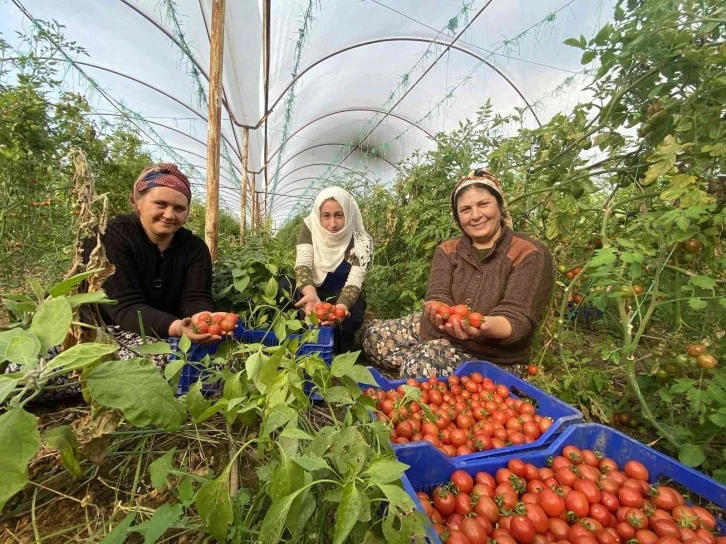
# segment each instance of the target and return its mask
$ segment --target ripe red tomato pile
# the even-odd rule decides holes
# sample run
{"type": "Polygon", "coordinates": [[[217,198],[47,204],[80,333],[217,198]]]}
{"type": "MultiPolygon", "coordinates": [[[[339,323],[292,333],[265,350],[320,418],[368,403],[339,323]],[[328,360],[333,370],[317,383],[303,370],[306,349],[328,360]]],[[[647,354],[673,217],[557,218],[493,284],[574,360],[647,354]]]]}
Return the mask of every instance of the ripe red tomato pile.
{"type": "Polygon", "coordinates": [[[320,322],[335,321],[342,321],[345,317],[346,313],[344,309],[337,307],[330,303],[320,303],[315,306],[315,312],[317,317],[320,322]]]}
{"type": "Polygon", "coordinates": [[[715,534],[717,527],[715,517],[702,507],[685,505],[685,498],[672,487],[648,485],[648,471],[640,462],[630,460],[621,468],[612,460],[590,450],[581,450],[573,446],[566,446],[560,456],[554,458],[550,467],[537,467],[515,458],[493,475],[481,471],[473,477],[462,469],[452,473],[449,483],[435,488],[430,496],[422,491],[417,494],[436,531],[447,544],[484,544],[491,538],[499,544],[628,544],[726,544],[726,537],[715,534]]]}
{"type": "Polygon", "coordinates": [[[472,312],[468,306],[462,304],[453,306],[448,306],[447,304],[439,302],[430,302],[429,304],[434,308],[437,315],[441,316],[444,322],[453,324],[456,323],[466,322],[472,327],[479,328],[485,320],[484,316],[480,313],[476,312],[472,312]]]}
{"type": "Polygon", "coordinates": [[[217,336],[222,336],[232,332],[236,328],[239,318],[237,314],[220,312],[215,313],[203,312],[197,318],[193,325],[195,333],[202,334],[208,333],[217,336]]]}
{"type": "Polygon", "coordinates": [[[386,392],[371,387],[364,393],[375,400],[379,421],[392,424],[391,441],[399,444],[424,440],[431,443],[448,456],[459,456],[514,445],[530,443],[538,439],[553,424],[553,420],[537,414],[533,405],[510,396],[509,388],[483,377],[481,373],[475,372],[468,376],[450,375],[446,382],[434,377],[422,382],[412,379],[407,380],[406,385],[421,389],[420,400],[402,404],[405,393],[403,386],[386,392]],[[431,421],[421,406],[425,404],[436,419],[431,421]]]}

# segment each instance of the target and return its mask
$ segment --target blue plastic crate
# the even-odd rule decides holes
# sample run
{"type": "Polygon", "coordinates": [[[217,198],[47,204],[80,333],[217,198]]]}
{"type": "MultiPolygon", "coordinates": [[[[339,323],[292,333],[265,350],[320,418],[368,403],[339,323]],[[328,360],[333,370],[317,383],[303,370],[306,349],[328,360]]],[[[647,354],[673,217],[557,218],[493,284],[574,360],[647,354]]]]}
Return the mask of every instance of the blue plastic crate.
{"type": "MultiPolygon", "coordinates": [[[[455,457],[456,460],[466,460],[484,457],[505,455],[538,449],[552,442],[556,435],[568,426],[583,421],[583,414],[573,407],[542,391],[526,381],[489,362],[473,361],[464,364],[455,370],[454,374],[458,376],[466,376],[479,371],[485,378],[489,378],[496,383],[508,386],[513,397],[530,399],[536,407],[538,414],[552,418],[555,423],[537,440],[528,444],[517,445],[455,457]]],[[[438,464],[451,459],[427,441],[402,444],[392,444],[398,460],[409,465],[429,465],[438,464]]],[[[373,368],[369,367],[380,388],[386,391],[397,388],[405,383],[404,379],[390,381],[373,368]]],[[[428,378],[417,378],[421,382],[428,378]]],[[[441,375],[441,381],[447,378],[441,375]]]]}
{"type": "MultiPolygon", "coordinates": [[[[209,345],[193,344],[187,355],[187,364],[183,367],[177,391],[177,396],[187,393],[190,387],[200,379],[204,379],[207,372],[204,366],[196,364],[209,354],[210,358],[216,351],[223,341],[209,345]]],[[[333,329],[329,327],[322,327],[318,333],[318,339],[316,343],[308,343],[300,345],[297,352],[298,356],[318,354],[328,365],[332,365],[333,351],[333,329]]],[[[276,346],[280,343],[272,331],[266,331],[246,330],[239,322],[233,334],[233,338],[240,343],[249,344],[259,343],[268,346],[276,346]]],[[[207,395],[219,390],[220,383],[204,383],[201,390],[207,395]]],[[[177,349],[179,338],[170,338],[169,342],[173,350],[177,349]]],[[[287,337],[293,339],[302,339],[303,334],[292,334],[287,337]]],[[[170,355],[169,360],[179,359],[176,355],[170,355]]]]}
{"type": "Polygon", "coordinates": [[[566,316],[568,321],[572,321],[580,317],[586,321],[593,321],[602,318],[603,312],[599,309],[593,306],[578,304],[572,302],[568,302],[567,309],[567,314],[566,316]]]}
{"type": "MultiPolygon", "coordinates": [[[[436,486],[448,482],[451,474],[456,470],[461,469],[472,475],[482,471],[494,475],[498,469],[506,467],[510,459],[515,457],[539,467],[545,466],[546,459],[560,454],[565,446],[572,445],[582,449],[595,449],[610,457],[622,467],[628,460],[635,460],[644,464],[648,471],[650,483],[658,483],[661,478],[671,480],[685,487],[693,493],[723,509],[726,509],[726,486],[693,469],[686,467],[677,461],[614,429],[599,424],[578,424],[569,427],[546,449],[502,456],[463,461],[446,458],[441,462],[433,464],[410,464],[405,473],[404,489],[412,496],[417,508],[423,511],[421,504],[414,491],[423,491],[430,494],[436,486]]],[[[428,533],[433,544],[441,544],[432,529],[428,533]]],[[[718,522],[721,534],[726,534],[726,524],[722,521],[718,522]]]]}

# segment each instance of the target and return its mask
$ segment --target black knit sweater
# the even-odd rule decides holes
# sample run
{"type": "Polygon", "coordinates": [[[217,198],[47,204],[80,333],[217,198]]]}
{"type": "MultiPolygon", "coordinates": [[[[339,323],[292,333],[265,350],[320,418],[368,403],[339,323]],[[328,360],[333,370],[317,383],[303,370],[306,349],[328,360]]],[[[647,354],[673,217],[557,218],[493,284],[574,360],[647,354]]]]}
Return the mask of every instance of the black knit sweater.
{"type": "MultiPolygon", "coordinates": [[[[108,297],[119,302],[114,306],[102,305],[102,311],[107,321],[129,331],[140,333],[139,316],[140,312],[146,334],[163,338],[169,337],[169,328],[173,321],[203,311],[213,311],[212,288],[212,263],[209,251],[204,242],[190,231],[182,227],[174,234],[171,244],[163,253],[149,240],[137,216],[132,214],[116,217],[110,221],[102,238],[108,260],[115,266],[115,273],[106,280],[103,287],[108,297]]],[[[92,240],[86,244],[85,254],[86,260],[94,245],[92,240]]]]}

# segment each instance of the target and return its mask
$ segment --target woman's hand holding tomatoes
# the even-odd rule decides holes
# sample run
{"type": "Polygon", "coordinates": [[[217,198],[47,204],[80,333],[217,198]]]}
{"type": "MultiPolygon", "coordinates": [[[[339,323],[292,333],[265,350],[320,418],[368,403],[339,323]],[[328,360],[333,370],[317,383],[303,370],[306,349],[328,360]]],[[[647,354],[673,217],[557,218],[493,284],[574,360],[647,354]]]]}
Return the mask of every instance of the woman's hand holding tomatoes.
{"type": "Polygon", "coordinates": [[[321,326],[326,326],[333,325],[345,319],[351,315],[348,309],[344,304],[318,303],[314,310],[321,326]]]}
{"type": "Polygon", "coordinates": [[[306,316],[315,311],[316,306],[321,303],[316,290],[313,285],[306,285],[301,291],[303,295],[301,299],[295,304],[295,308],[302,309],[305,315],[306,316]]]}
{"type": "Polygon", "coordinates": [[[201,312],[189,317],[173,322],[169,330],[170,336],[179,336],[186,335],[193,343],[206,344],[211,344],[220,341],[222,337],[234,331],[237,325],[239,318],[236,314],[232,313],[219,312],[215,313],[205,312],[201,312]]]}
{"type": "MultiPolygon", "coordinates": [[[[465,340],[474,340],[485,336],[485,332],[491,327],[483,318],[473,323],[467,318],[462,318],[457,314],[453,314],[440,329],[444,331],[448,334],[458,339],[465,340]],[[478,327],[472,326],[478,322],[478,327]]],[[[480,313],[475,315],[481,316],[480,313]]]]}

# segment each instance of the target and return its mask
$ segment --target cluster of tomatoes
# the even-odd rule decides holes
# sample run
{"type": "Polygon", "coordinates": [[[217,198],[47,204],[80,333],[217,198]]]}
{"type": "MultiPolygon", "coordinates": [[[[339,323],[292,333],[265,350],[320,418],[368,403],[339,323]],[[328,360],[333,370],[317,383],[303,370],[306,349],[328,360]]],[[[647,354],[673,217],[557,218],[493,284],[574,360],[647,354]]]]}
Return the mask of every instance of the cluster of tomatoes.
{"type": "Polygon", "coordinates": [[[441,302],[428,302],[427,305],[433,309],[437,315],[441,317],[444,323],[454,324],[464,322],[468,323],[472,328],[479,328],[485,320],[484,316],[478,312],[472,312],[468,306],[462,304],[451,306],[441,302]]]}
{"type": "Polygon", "coordinates": [[[573,279],[582,271],[582,267],[576,267],[572,269],[568,270],[566,268],[564,265],[559,265],[558,270],[562,273],[564,273],[568,280],[572,280],[573,279]]]}
{"type": "Polygon", "coordinates": [[[327,302],[316,304],[315,309],[316,316],[320,322],[341,321],[345,318],[346,314],[345,310],[330,303],[327,302]]]}
{"type": "Polygon", "coordinates": [[[515,458],[493,475],[481,471],[473,476],[462,470],[455,471],[447,484],[436,487],[430,495],[419,491],[418,496],[437,533],[449,544],[483,544],[493,540],[500,544],[616,544],[625,543],[650,544],[726,544],[726,536],[717,536],[714,532],[717,526],[714,516],[702,507],[686,505],[684,497],[672,487],[649,485],[647,467],[636,461],[628,461],[621,470],[615,461],[596,452],[567,445],[560,456],[554,457],[550,467],[537,467],[515,458]]]}
{"type": "Polygon", "coordinates": [[[476,371],[469,376],[450,375],[446,382],[434,377],[422,382],[410,378],[405,384],[420,389],[420,400],[407,402],[404,386],[386,392],[370,387],[364,393],[376,401],[378,420],[392,425],[390,440],[398,444],[421,441],[428,441],[446,455],[452,457],[536,441],[552,425],[553,420],[537,414],[534,405],[510,396],[510,391],[507,386],[495,383],[476,371]]]}
{"type": "Polygon", "coordinates": [[[204,312],[199,314],[193,324],[194,332],[200,334],[210,334],[216,336],[222,336],[234,331],[239,320],[239,315],[232,313],[219,312],[215,313],[204,312]]]}
{"type": "MultiPolygon", "coordinates": [[[[691,363],[690,359],[695,359],[696,365],[702,369],[709,370],[715,368],[717,365],[717,360],[715,356],[706,353],[706,347],[702,344],[689,343],[686,348],[689,359],[685,361],[691,363]]],[[[677,357],[678,362],[682,360],[677,357]]]]}

